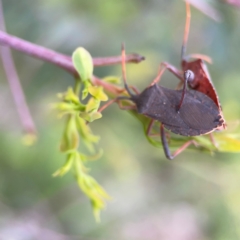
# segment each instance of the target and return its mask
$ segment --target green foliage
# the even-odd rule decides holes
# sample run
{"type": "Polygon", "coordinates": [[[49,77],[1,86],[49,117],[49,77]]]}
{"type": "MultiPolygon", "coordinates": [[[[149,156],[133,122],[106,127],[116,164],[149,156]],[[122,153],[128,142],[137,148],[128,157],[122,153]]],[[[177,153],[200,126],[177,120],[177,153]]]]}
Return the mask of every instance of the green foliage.
{"type": "Polygon", "coordinates": [[[233,134],[226,132],[227,133],[222,132],[221,133],[217,133],[214,135],[215,141],[216,141],[218,146],[218,150],[222,152],[240,152],[240,135],[238,134],[233,134]]]}
{"type": "Polygon", "coordinates": [[[77,70],[81,78],[82,82],[87,82],[91,80],[93,72],[93,63],[92,58],[88,51],[81,47],[78,47],[73,53],[72,58],[75,69],[77,70]]]}
{"type": "Polygon", "coordinates": [[[93,65],[91,56],[84,48],[78,48],[73,54],[73,62],[76,69],[81,77],[81,79],[76,79],[76,83],[74,91],[70,86],[65,93],[58,94],[58,97],[62,100],[52,106],[59,111],[59,117],[65,116],[66,120],[62,138],[60,145],[60,149],[66,156],[65,164],[54,173],[53,176],[62,176],[69,172],[72,169],[76,178],[78,185],[85,195],[89,198],[93,208],[93,212],[96,220],[100,222],[100,212],[105,206],[105,200],[110,199],[110,197],[103,188],[99,185],[95,179],[88,174],[88,170],[85,165],[89,161],[100,158],[103,152],[102,150],[97,151],[95,145],[99,142],[100,138],[92,133],[89,123],[97,119],[101,118],[101,114],[98,110],[101,102],[109,99],[101,87],[95,86],[92,85],[91,80],[93,69],[93,65]],[[79,96],[79,92],[82,87],[82,99],[89,98],[86,104],[82,103],[79,96]],[[86,155],[83,150],[78,150],[83,148],[83,144],[90,153],[90,155],[86,155]]]}
{"type": "Polygon", "coordinates": [[[72,58],[73,64],[79,75],[81,79],[83,86],[82,95],[82,99],[85,99],[88,95],[89,92],[88,89],[91,85],[91,83],[90,81],[92,77],[93,71],[93,63],[92,58],[88,51],[81,47],[78,47],[73,53],[72,58]]]}
{"type": "Polygon", "coordinates": [[[121,82],[120,79],[120,77],[112,76],[107,76],[109,77],[104,77],[102,80],[109,83],[118,84],[121,82]]]}
{"type": "Polygon", "coordinates": [[[100,86],[89,86],[88,89],[89,93],[97,100],[102,101],[107,101],[108,99],[107,95],[103,92],[103,88],[100,86]]]}

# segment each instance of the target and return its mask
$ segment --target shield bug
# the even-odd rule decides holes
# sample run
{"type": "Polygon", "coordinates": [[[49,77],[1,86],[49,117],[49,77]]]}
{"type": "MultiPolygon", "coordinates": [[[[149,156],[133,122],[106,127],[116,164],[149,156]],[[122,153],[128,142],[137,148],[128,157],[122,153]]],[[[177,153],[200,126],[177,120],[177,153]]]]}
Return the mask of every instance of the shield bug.
{"type": "Polygon", "coordinates": [[[191,70],[194,74],[193,78],[189,79],[188,84],[189,88],[201,92],[211,98],[218,108],[223,121],[216,130],[221,130],[225,128],[226,124],[223,115],[222,110],[216,90],[211,79],[206,65],[203,61],[211,61],[209,57],[201,54],[193,54],[186,56],[186,47],[189,33],[191,16],[190,7],[189,3],[186,0],[186,19],[184,35],[182,48],[181,53],[181,66],[182,70],[178,70],[177,68],[166,62],[162,63],[167,69],[180,79],[182,83],[184,82],[183,73],[187,70],[191,70]],[[191,58],[196,59],[190,61],[191,58]]]}
{"type": "MultiPolygon", "coordinates": [[[[221,115],[218,107],[211,98],[199,91],[191,90],[187,90],[187,82],[191,80],[194,76],[193,72],[190,70],[184,71],[184,84],[183,89],[179,90],[168,89],[157,84],[160,80],[165,68],[161,68],[157,76],[147,88],[140,93],[133,94],[128,86],[126,78],[125,55],[125,50],[122,44],[122,74],[125,88],[130,97],[124,96],[117,97],[117,101],[124,100],[129,100],[135,104],[127,107],[120,107],[124,109],[135,109],[139,114],[143,114],[151,119],[150,126],[154,120],[161,122],[160,132],[163,148],[167,158],[172,159],[191,144],[197,144],[192,140],[187,142],[172,155],[171,155],[166,138],[164,128],[165,128],[176,134],[184,136],[195,136],[209,133],[217,129],[222,125],[224,121],[221,115]]],[[[151,126],[147,129],[150,133],[151,126]]]]}

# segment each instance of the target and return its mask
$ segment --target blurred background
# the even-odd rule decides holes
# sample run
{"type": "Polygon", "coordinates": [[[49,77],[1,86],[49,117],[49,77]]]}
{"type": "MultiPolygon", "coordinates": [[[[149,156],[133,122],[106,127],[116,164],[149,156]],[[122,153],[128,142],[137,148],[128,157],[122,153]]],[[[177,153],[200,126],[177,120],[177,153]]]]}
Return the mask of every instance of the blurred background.
{"type": "MultiPolygon", "coordinates": [[[[119,110],[116,104],[106,110],[102,119],[91,124],[95,134],[101,136],[100,147],[104,149],[104,157],[88,165],[91,169],[91,173],[113,198],[101,215],[101,224],[95,222],[89,201],[80,191],[71,173],[61,178],[53,178],[51,174],[65,162],[65,156],[59,152],[59,144],[63,129],[64,120],[57,119],[56,112],[51,112],[50,104],[57,101],[56,94],[65,91],[67,87],[75,84],[72,76],[57,67],[37,60],[13,50],[14,61],[32,114],[38,130],[38,140],[34,146],[27,147],[22,144],[22,129],[3,68],[0,63],[0,111],[0,240],[26,240],[35,239],[70,240],[74,239],[91,240],[113,239],[118,240],[210,240],[240,239],[240,154],[226,153],[217,153],[213,156],[199,151],[187,150],[172,161],[166,160],[163,151],[150,145],[144,136],[141,124],[127,112],[119,110]]],[[[166,60],[179,68],[180,54],[185,22],[185,5],[183,1],[175,0],[149,0],[115,1],[111,0],[97,1],[73,0],[64,1],[52,0],[2,0],[7,30],[10,34],[69,55],[79,46],[86,48],[94,57],[120,55],[120,45],[124,41],[128,53],[136,52],[146,57],[146,60],[138,65],[131,64],[127,66],[128,82],[143,90],[156,75],[159,63],[166,60]]],[[[208,67],[219,95],[223,110],[229,129],[233,129],[240,117],[239,93],[240,83],[240,9],[214,0],[210,6],[204,0],[196,2],[207,9],[209,14],[219,21],[214,20],[192,6],[191,27],[187,53],[202,53],[212,57],[214,63],[208,67]]],[[[96,67],[94,74],[100,77],[111,75],[121,76],[121,66],[96,67]]],[[[170,74],[166,73],[163,78],[161,84],[173,89],[179,81],[170,74]]]]}

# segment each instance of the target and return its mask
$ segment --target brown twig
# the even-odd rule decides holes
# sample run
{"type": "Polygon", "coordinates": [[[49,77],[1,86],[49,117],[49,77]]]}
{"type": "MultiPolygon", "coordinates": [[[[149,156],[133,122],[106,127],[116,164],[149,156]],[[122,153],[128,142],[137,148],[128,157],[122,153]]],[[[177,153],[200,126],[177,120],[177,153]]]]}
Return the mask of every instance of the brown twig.
{"type": "MultiPolygon", "coordinates": [[[[32,56],[41,60],[49,62],[67,71],[76,77],[78,76],[78,74],[74,67],[72,63],[71,57],[57,52],[47,48],[31,43],[27,41],[11,35],[4,32],[0,30],[0,44],[5,45],[13,49],[24,53],[28,55],[32,56]]],[[[96,58],[93,59],[94,66],[101,66],[117,64],[121,63],[121,56],[112,56],[114,57],[96,58]]],[[[94,84],[103,86],[102,87],[106,90],[111,93],[115,95],[119,94],[122,90],[114,85],[101,80],[94,75],[92,80],[94,84]]],[[[127,55],[125,61],[129,63],[138,63],[146,59],[142,56],[137,54],[131,54],[127,55]]]]}
{"type": "MultiPolygon", "coordinates": [[[[3,65],[10,87],[13,97],[20,119],[23,126],[24,131],[27,133],[35,134],[36,130],[35,125],[26,102],[24,93],[21,86],[19,79],[9,47],[1,46],[0,47],[1,55],[3,63],[3,65]]],[[[0,0],[0,29],[5,32],[5,25],[2,6],[2,2],[0,0]]]]}
{"type": "MultiPolygon", "coordinates": [[[[11,35],[4,32],[0,31],[0,44],[3,45],[9,46],[11,48],[24,53],[26,54],[34,57],[54,64],[64,69],[74,75],[76,75],[77,74],[73,66],[72,62],[71,57],[54,51],[38,45],[31,43],[27,41],[11,35]]],[[[114,57],[97,58],[93,58],[94,67],[95,66],[101,66],[117,64],[121,63],[121,56],[112,56],[114,57]]],[[[142,56],[137,54],[131,54],[127,56],[126,57],[126,62],[138,63],[146,59],[142,56]]]]}
{"type": "Polygon", "coordinates": [[[64,69],[72,74],[76,75],[77,74],[74,68],[70,57],[67,56],[46,48],[29,42],[1,31],[0,32],[0,43],[1,45],[5,45],[15,50],[22,52],[26,54],[42,60],[45,61],[52,63],[64,69]]]}
{"type": "MultiPolygon", "coordinates": [[[[98,58],[94,58],[93,60],[94,66],[99,66],[112,65],[121,63],[121,56],[111,56],[113,57],[98,58]]],[[[145,59],[146,58],[138,54],[134,53],[126,56],[126,62],[131,63],[139,63],[145,59]]]]}

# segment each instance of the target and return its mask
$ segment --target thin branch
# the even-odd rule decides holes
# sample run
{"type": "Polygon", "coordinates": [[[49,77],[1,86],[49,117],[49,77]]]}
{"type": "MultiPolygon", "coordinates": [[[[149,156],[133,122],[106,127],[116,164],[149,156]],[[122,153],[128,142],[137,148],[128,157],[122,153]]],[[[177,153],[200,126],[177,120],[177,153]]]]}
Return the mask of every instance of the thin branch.
{"type": "MultiPolygon", "coordinates": [[[[26,54],[34,57],[54,64],[64,69],[72,74],[76,76],[77,74],[73,66],[72,62],[71,57],[54,51],[38,45],[31,43],[27,41],[11,35],[4,32],[0,31],[0,44],[8,46],[11,48],[24,53],[26,54]]],[[[121,63],[121,56],[115,56],[111,57],[99,58],[94,58],[93,60],[94,66],[101,66],[108,65],[117,64],[121,63]]],[[[138,63],[146,59],[142,56],[137,54],[131,54],[127,56],[126,57],[126,62],[138,63]]]]}
{"type": "MultiPolygon", "coordinates": [[[[23,92],[15,66],[9,47],[1,46],[0,48],[3,65],[10,87],[16,107],[22,124],[25,132],[28,133],[35,134],[36,130],[35,125],[26,102],[24,92],[23,92]]],[[[0,1],[0,29],[5,32],[5,25],[2,6],[2,1],[0,1]]]]}
{"type": "Polygon", "coordinates": [[[15,50],[22,52],[26,54],[42,60],[45,61],[52,63],[64,69],[74,75],[77,75],[72,63],[71,58],[67,56],[46,48],[29,42],[1,31],[0,32],[0,43],[1,45],[5,45],[15,50]]]}
{"type": "MultiPolygon", "coordinates": [[[[78,74],[74,67],[72,63],[71,57],[57,52],[47,48],[29,42],[1,31],[0,32],[0,44],[5,45],[13,49],[24,53],[25,54],[32,56],[41,60],[49,62],[67,71],[76,77],[78,76],[78,74]]],[[[112,84],[105,82],[101,80],[94,75],[92,80],[95,85],[99,85],[109,92],[115,95],[119,94],[122,90],[122,89],[112,84]]],[[[103,66],[108,65],[117,64],[121,63],[121,56],[112,56],[114,57],[97,58],[93,58],[94,66],[103,66]]],[[[138,63],[146,59],[142,56],[137,54],[131,54],[127,55],[125,61],[129,63],[138,63]]]]}
{"type": "MultiPolygon", "coordinates": [[[[113,57],[97,58],[93,58],[94,66],[97,66],[112,65],[121,63],[121,56],[111,56],[113,57]]],[[[134,53],[126,56],[126,62],[131,63],[139,63],[144,60],[145,60],[145,57],[135,53],[134,53]]]]}

